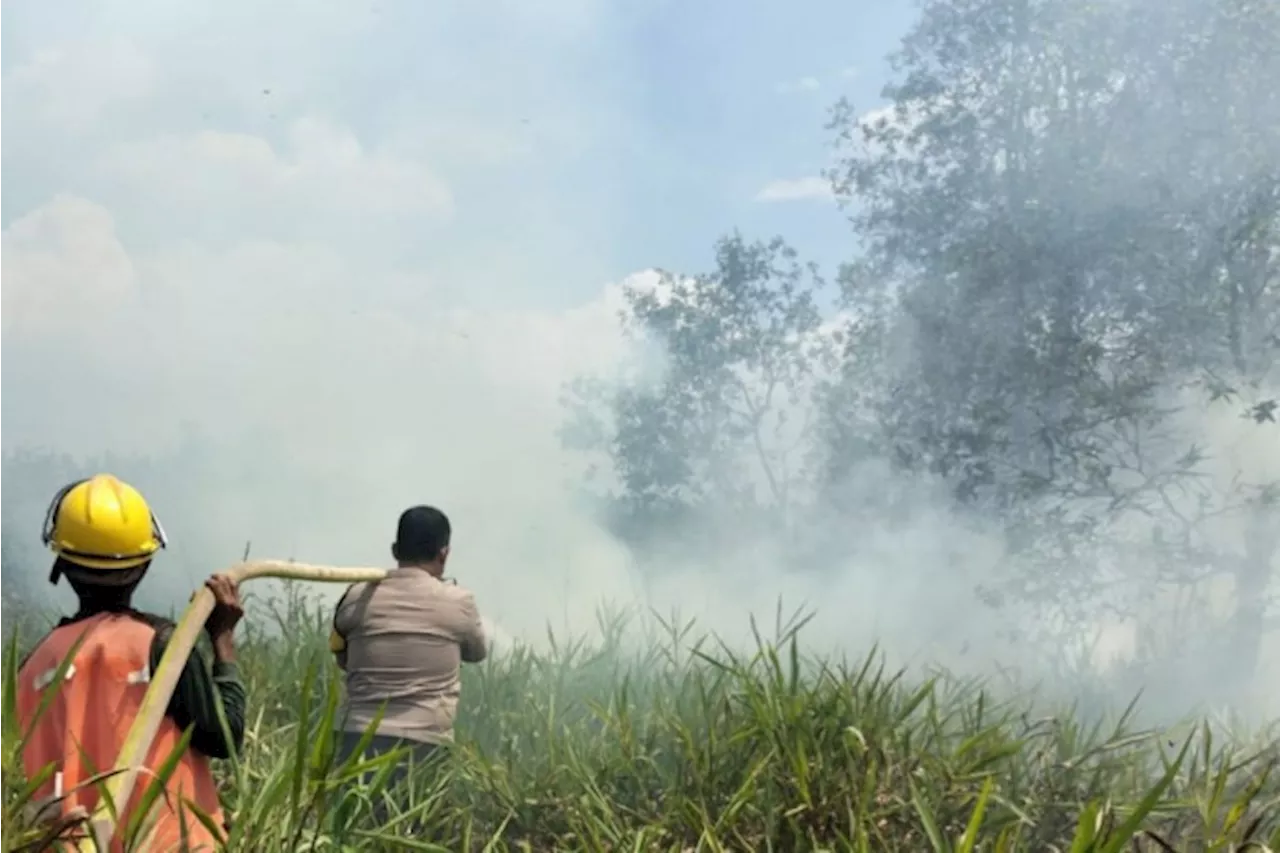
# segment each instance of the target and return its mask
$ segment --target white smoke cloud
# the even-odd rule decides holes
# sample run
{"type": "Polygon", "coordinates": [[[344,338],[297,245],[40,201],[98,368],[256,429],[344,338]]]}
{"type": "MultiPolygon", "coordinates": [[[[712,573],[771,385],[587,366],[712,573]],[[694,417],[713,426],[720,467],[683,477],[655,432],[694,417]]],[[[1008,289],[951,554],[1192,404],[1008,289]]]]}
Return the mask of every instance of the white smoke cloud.
{"type": "MultiPolygon", "coordinates": [[[[995,539],[937,510],[925,489],[898,525],[854,528],[842,571],[806,578],[782,574],[779,548],[745,548],[709,565],[676,563],[645,577],[579,498],[583,461],[559,445],[562,385],[583,372],[607,375],[636,354],[618,327],[624,286],[659,287],[654,272],[622,273],[592,227],[615,212],[608,182],[579,180],[552,193],[541,181],[555,166],[570,173],[584,150],[626,141],[627,125],[593,86],[610,73],[605,5],[589,0],[500,4],[457,16],[404,1],[383,9],[230,2],[208,21],[194,6],[111,1],[95,5],[33,4],[6,13],[18,59],[3,80],[6,104],[3,326],[4,448],[50,448],[83,458],[109,451],[185,460],[184,473],[139,469],[176,539],[167,563],[197,565],[201,575],[236,559],[247,540],[256,555],[334,563],[386,565],[396,515],[409,504],[430,501],[450,514],[456,530],[450,573],[474,589],[495,637],[538,637],[546,625],[589,631],[602,600],[678,611],[708,628],[741,638],[750,612],[768,621],[777,603],[818,609],[809,642],[861,654],[878,640],[899,659],[928,658],[984,669],[996,647],[987,611],[973,609],[972,588],[1003,555],[995,539]],[[409,38],[432,88],[378,90],[402,72],[380,52],[397,38],[409,38]],[[379,24],[379,16],[422,14],[412,27],[379,24]],[[181,479],[199,470],[198,489],[181,479]]],[[[763,200],[829,197],[831,189],[812,176],[766,188],[763,200]]],[[[149,582],[180,602],[201,578],[160,565],[149,582]]],[[[862,475],[868,492],[910,487],[870,464],[862,475]]],[[[1241,447],[1238,465],[1275,466],[1275,446],[1241,447]]],[[[22,511],[34,539],[43,491],[22,511]]],[[[1215,447],[1228,446],[1235,421],[1211,427],[1215,447]]],[[[7,484],[6,513],[18,486],[51,491],[61,483],[7,484]]]]}
{"type": "MultiPolygon", "coordinates": [[[[3,345],[5,450],[48,449],[84,460],[109,452],[172,461],[182,472],[136,468],[176,541],[147,584],[180,602],[204,574],[238,557],[247,540],[255,555],[384,565],[396,515],[411,503],[436,502],[453,517],[457,530],[455,569],[498,622],[540,629],[567,570],[603,591],[626,573],[617,548],[574,501],[575,471],[556,438],[562,384],[584,370],[618,362],[624,347],[617,320],[624,274],[606,276],[612,251],[573,210],[609,203],[609,187],[585,181],[566,188],[528,180],[570,165],[585,149],[626,131],[597,88],[612,72],[583,76],[580,65],[608,45],[607,21],[595,0],[558,0],[533,12],[518,3],[460,16],[401,2],[337,8],[221,3],[215,15],[193,5],[123,4],[110,0],[53,10],[36,4],[6,10],[3,345]],[[409,52],[419,77],[404,79],[398,59],[409,52]]],[[[7,483],[6,510],[34,534],[42,502],[59,483],[7,483]]]]}

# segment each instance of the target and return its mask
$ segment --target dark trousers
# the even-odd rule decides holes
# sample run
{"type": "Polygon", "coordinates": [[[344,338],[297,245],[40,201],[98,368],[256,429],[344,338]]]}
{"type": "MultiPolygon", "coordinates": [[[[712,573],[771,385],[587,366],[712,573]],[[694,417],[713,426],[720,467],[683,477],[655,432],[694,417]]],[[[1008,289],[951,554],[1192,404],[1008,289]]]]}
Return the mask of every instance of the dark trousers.
{"type": "MultiPolygon", "coordinates": [[[[410,792],[400,788],[408,779],[413,769],[438,764],[445,751],[434,744],[413,741],[386,735],[374,735],[364,749],[362,757],[368,760],[399,748],[408,749],[408,754],[395,763],[387,779],[383,793],[373,805],[373,818],[378,825],[385,825],[390,818],[385,796],[390,795],[404,810],[412,806],[410,792]]],[[[342,732],[337,759],[340,765],[356,752],[363,735],[357,732],[342,732]]],[[[348,784],[353,787],[359,784],[356,780],[348,784]]]]}

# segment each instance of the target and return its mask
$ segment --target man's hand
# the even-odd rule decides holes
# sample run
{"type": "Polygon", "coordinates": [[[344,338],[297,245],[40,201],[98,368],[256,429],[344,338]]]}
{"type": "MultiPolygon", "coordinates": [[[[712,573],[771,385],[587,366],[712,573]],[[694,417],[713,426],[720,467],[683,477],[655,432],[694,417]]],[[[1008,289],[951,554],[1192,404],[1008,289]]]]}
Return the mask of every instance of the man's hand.
{"type": "Polygon", "coordinates": [[[235,628],[245,612],[235,582],[225,574],[215,574],[207,580],[205,585],[214,595],[215,605],[204,625],[213,644],[216,660],[229,662],[234,660],[235,654],[233,637],[235,628]]]}

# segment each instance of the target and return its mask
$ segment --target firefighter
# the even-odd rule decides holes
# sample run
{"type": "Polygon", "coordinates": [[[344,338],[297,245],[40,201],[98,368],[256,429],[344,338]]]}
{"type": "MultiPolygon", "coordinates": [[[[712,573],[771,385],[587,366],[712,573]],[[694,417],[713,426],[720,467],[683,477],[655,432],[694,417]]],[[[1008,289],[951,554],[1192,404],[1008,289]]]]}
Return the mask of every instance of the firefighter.
{"type": "MultiPolygon", "coordinates": [[[[21,666],[18,679],[18,715],[23,731],[31,731],[23,746],[24,767],[28,780],[52,766],[50,775],[35,794],[50,819],[62,821],[95,811],[100,791],[93,777],[113,767],[174,627],[171,621],[133,609],[132,596],[158,552],[167,545],[163,529],[139,491],[108,473],[70,483],[55,495],[46,514],[42,538],[55,554],[50,583],[65,577],[79,599],[79,609],[40,641],[21,666]],[[74,653],[71,665],[43,713],[37,713],[61,663],[74,653]]],[[[157,771],[171,755],[186,730],[191,729],[190,742],[152,810],[151,850],[214,850],[218,839],[187,805],[191,803],[219,826],[225,825],[209,760],[228,757],[243,744],[245,692],[236,664],[234,628],[244,614],[235,583],[225,576],[216,574],[206,582],[217,602],[205,625],[213,650],[212,665],[198,648],[186,662],[130,803],[120,816],[119,826],[126,826],[150,780],[147,770],[157,771]]],[[[122,850],[119,835],[110,849],[122,850]]]]}

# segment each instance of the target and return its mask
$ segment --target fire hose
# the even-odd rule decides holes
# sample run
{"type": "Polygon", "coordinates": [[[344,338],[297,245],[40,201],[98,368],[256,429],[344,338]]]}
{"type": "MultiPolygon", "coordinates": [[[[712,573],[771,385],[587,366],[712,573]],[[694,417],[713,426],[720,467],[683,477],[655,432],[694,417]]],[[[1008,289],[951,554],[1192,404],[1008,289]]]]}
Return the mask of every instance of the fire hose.
{"type": "MultiPolygon", "coordinates": [[[[117,828],[117,818],[108,805],[112,803],[127,804],[132,796],[142,764],[150,750],[182,671],[215,605],[212,591],[202,587],[192,599],[176,626],[150,682],[137,716],[129,730],[111,773],[105,783],[106,793],[91,819],[89,835],[77,847],[83,853],[108,849],[117,828]]],[[[336,583],[378,582],[388,577],[388,570],[373,568],[342,568],[266,560],[239,563],[225,572],[236,583],[259,578],[271,578],[336,583]]]]}

